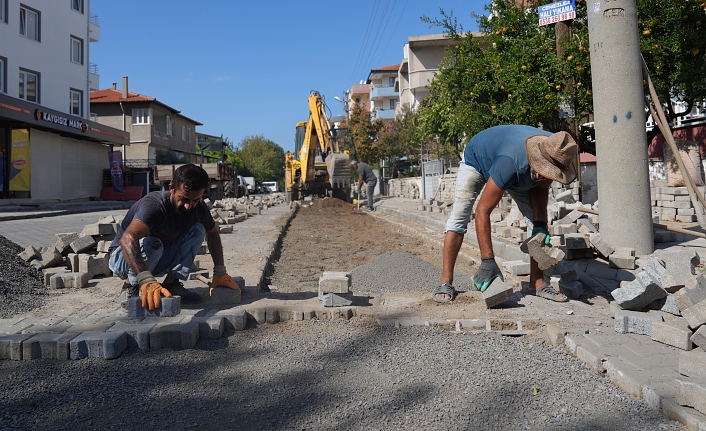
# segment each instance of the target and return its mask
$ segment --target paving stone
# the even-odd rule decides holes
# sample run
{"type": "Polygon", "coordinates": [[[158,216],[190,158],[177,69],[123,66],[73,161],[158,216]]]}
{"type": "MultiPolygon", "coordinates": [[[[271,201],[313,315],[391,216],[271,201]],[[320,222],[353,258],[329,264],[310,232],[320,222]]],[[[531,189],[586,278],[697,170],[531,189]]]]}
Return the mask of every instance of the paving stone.
{"type": "Polygon", "coordinates": [[[690,352],[679,352],[679,373],[688,377],[706,377],[706,352],[701,350],[694,350],[690,352]]]}
{"type": "Polygon", "coordinates": [[[614,289],[609,285],[595,278],[588,275],[583,272],[579,272],[579,280],[583,285],[594,293],[599,295],[610,294],[614,289]]]}
{"type": "Polygon", "coordinates": [[[658,322],[652,322],[652,340],[656,341],[684,350],[692,350],[693,346],[690,338],[693,332],[687,328],[686,325],[675,322],[658,322]]]}
{"type": "Polygon", "coordinates": [[[114,225],[116,223],[106,223],[98,222],[100,223],[89,224],[84,226],[84,228],[80,234],[81,237],[99,235],[104,235],[113,234],[117,231],[114,225]]]}
{"type": "Polygon", "coordinates": [[[642,398],[642,388],[646,382],[645,382],[637,377],[639,373],[635,368],[618,358],[609,358],[602,364],[610,381],[627,393],[638,399],[642,398]]]}
{"type": "Polygon", "coordinates": [[[691,328],[695,329],[702,325],[706,323],[706,301],[702,301],[682,311],[682,315],[688,324],[691,328]]]}
{"type": "Polygon", "coordinates": [[[648,308],[652,310],[657,310],[668,313],[678,316],[681,316],[681,312],[677,306],[675,298],[673,294],[669,294],[666,297],[656,300],[648,305],[648,308]]]}
{"type": "Polygon", "coordinates": [[[319,279],[319,297],[327,293],[344,294],[348,294],[351,284],[351,274],[348,272],[339,272],[325,271],[319,279]]]}
{"type": "Polygon", "coordinates": [[[233,289],[226,287],[219,286],[210,291],[211,305],[216,306],[228,306],[237,305],[241,303],[241,289],[233,289]]]}
{"type": "Polygon", "coordinates": [[[160,307],[152,310],[142,308],[141,297],[128,298],[128,317],[145,317],[149,316],[160,317],[171,317],[179,315],[181,311],[181,300],[180,296],[174,296],[170,298],[162,297],[160,303],[160,307]]]}
{"type": "Polygon", "coordinates": [[[561,346],[565,344],[565,337],[567,332],[553,324],[547,324],[546,329],[546,338],[548,343],[554,346],[561,346]]]}
{"type": "Polygon", "coordinates": [[[591,245],[601,256],[606,257],[610,256],[615,250],[603,239],[599,233],[595,232],[589,234],[589,240],[591,245]]]}
{"type": "Polygon", "coordinates": [[[109,330],[115,323],[115,321],[91,322],[82,319],[78,319],[74,320],[72,319],[66,322],[72,325],[66,329],[67,332],[75,332],[79,333],[88,332],[105,332],[109,330]]]}
{"type": "Polygon", "coordinates": [[[598,232],[598,230],[588,219],[584,218],[577,220],[577,228],[579,233],[589,234],[593,233],[598,232]]]}
{"type": "Polygon", "coordinates": [[[540,233],[522,243],[521,249],[524,247],[522,251],[528,253],[538,264],[540,269],[544,270],[555,265],[563,259],[565,255],[564,252],[557,248],[545,245],[544,244],[546,236],[540,233]]]}
{"type": "Polygon", "coordinates": [[[667,292],[663,289],[651,278],[647,272],[641,271],[636,275],[636,279],[628,284],[626,287],[616,289],[610,293],[622,309],[629,310],[641,310],[656,300],[667,296],[667,292]]]}
{"type": "Polygon", "coordinates": [[[177,323],[157,324],[150,333],[150,349],[175,348],[179,348],[190,349],[194,347],[199,338],[200,332],[199,323],[195,322],[188,322],[186,323],[177,323]]]}
{"type": "Polygon", "coordinates": [[[679,405],[692,407],[704,415],[706,412],[706,378],[702,377],[690,377],[688,378],[679,378],[675,379],[677,386],[676,401],[679,405]]]}
{"type": "Polygon", "coordinates": [[[218,310],[213,316],[221,316],[225,318],[225,329],[237,331],[244,330],[247,322],[247,314],[245,309],[236,308],[238,309],[234,309],[218,310]]]}
{"type": "Polygon", "coordinates": [[[26,340],[34,336],[36,334],[5,334],[0,336],[0,360],[22,360],[22,355],[23,351],[22,347],[22,343],[26,340]]]}
{"type": "Polygon", "coordinates": [[[700,413],[693,408],[680,406],[673,398],[661,399],[661,411],[667,418],[685,424],[687,430],[692,431],[702,431],[706,430],[706,416],[700,413]]]}
{"type": "Polygon", "coordinates": [[[266,321],[266,309],[257,309],[250,311],[250,314],[253,318],[257,324],[264,324],[266,321]]]}
{"type": "Polygon", "coordinates": [[[24,261],[29,262],[39,257],[40,255],[40,251],[34,247],[32,246],[28,246],[28,247],[18,254],[18,256],[24,260],[24,261]]]}
{"type": "Polygon", "coordinates": [[[691,337],[691,341],[696,345],[702,348],[702,349],[706,348],[706,325],[703,325],[697,329],[693,334],[691,337]]]}
{"type": "Polygon", "coordinates": [[[80,237],[71,243],[71,248],[73,252],[78,254],[91,249],[96,246],[95,240],[90,236],[83,236],[85,237],[80,237]]]}
{"type": "Polygon", "coordinates": [[[584,213],[575,209],[561,219],[555,224],[572,224],[574,223],[580,218],[584,215],[584,213]]]}
{"type": "Polygon", "coordinates": [[[51,267],[62,265],[64,260],[62,255],[54,246],[48,247],[42,249],[39,257],[31,262],[31,263],[36,269],[41,270],[51,267]]]}
{"type": "Polygon", "coordinates": [[[617,274],[617,269],[609,267],[609,266],[601,262],[592,262],[594,263],[589,263],[585,271],[585,273],[591,276],[606,279],[612,279],[616,278],[617,274]]]}
{"type": "Polygon", "coordinates": [[[585,292],[582,283],[578,281],[567,281],[569,282],[559,281],[559,291],[571,299],[578,300],[585,292]]]}
{"type": "Polygon", "coordinates": [[[530,263],[519,260],[513,261],[504,261],[502,265],[505,270],[513,276],[522,276],[530,274],[530,263]]]}
{"type": "Polygon", "coordinates": [[[267,309],[266,310],[266,322],[272,324],[278,323],[280,320],[280,315],[278,310],[276,309],[269,308],[267,309]]]}
{"type": "Polygon", "coordinates": [[[73,288],[84,288],[90,279],[90,274],[87,272],[68,272],[66,273],[61,273],[53,275],[50,279],[50,288],[54,289],[73,288]]]}
{"type": "Polygon", "coordinates": [[[555,200],[560,202],[571,203],[575,203],[575,201],[573,197],[573,191],[570,189],[559,193],[555,196],[555,200]]]}
{"type": "Polygon", "coordinates": [[[558,265],[560,270],[560,274],[561,281],[566,282],[576,281],[579,280],[581,271],[576,263],[566,261],[562,261],[560,265],[558,265]]]}
{"type": "Polygon", "coordinates": [[[608,256],[609,264],[610,268],[616,268],[632,270],[635,269],[635,257],[633,256],[623,254],[619,254],[616,252],[614,252],[608,256]]]}
{"type": "Polygon", "coordinates": [[[695,271],[695,266],[700,264],[700,260],[698,254],[693,250],[686,250],[664,252],[659,255],[659,257],[664,260],[667,274],[666,279],[670,281],[666,283],[675,286],[684,286],[687,280],[697,273],[695,271]]]}
{"type": "Polygon", "coordinates": [[[706,276],[700,274],[686,280],[685,286],[674,293],[674,296],[677,307],[682,311],[702,301],[706,300],[706,276]]]}
{"type": "Polygon", "coordinates": [[[325,307],[339,307],[348,306],[352,305],[352,294],[344,295],[337,294],[333,293],[329,293],[319,297],[325,307]]]}
{"type": "Polygon", "coordinates": [[[74,272],[78,271],[79,254],[75,253],[68,253],[66,259],[67,263],[67,267],[70,271],[74,272]]]}
{"type": "Polygon", "coordinates": [[[567,249],[576,250],[581,250],[590,248],[591,244],[588,236],[584,234],[578,233],[573,233],[569,234],[565,234],[564,237],[565,244],[567,249]]]}
{"type": "Polygon", "coordinates": [[[652,335],[652,322],[662,322],[663,318],[660,314],[654,313],[640,312],[625,310],[617,310],[615,314],[615,323],[614,321],[615,332],[620,333],[632,333],[646,335],[652,335]]]}
{"type": "Polygon", "coordinates": [[[42,270],[45,285],[49,287],[50,285],[50,280],[53,275],[67,273],[70,271],[67,268],[63,267],[54,267],[52,268],[46,268],[42,270]]]}
{"type": "Polygon", "coordinates": [[[651,258],[645,262],[642,266],[642,270],[648,274],[659,286],[666,289],[666,287],[663,283],[664,279],[666,276],[666,270],[662,263],[656,258],[651,258]]]}
{"type": "Polygon", "coordinates": [[[594,257],[594,253],[592,249],[566,249],[565,259],[569,260],[586,259],[590,259],[594,257]]]}
{"type": "Polygon", "coordinates": [[[654,239],[655,243],[677,242],[677,235],[675,232],[667,231],[656,229],[654,233],[654,239]]]}
{"type": "Polygon", "coordinates": [[[482,294],[485,304],[488,309],[496,306],[513,298],[514,296],[514,292],[512,286],[496,278],[486,290],[482,294]]]}
{"type": "Polygon", "coordinates": [[[74,360],[88,358],[115,359],[127,348],[127,334],[123,331],[113,331],[111,332],[84,332],[74,338],[70,342],[70,359],[74,360]]]}
{"type": "Polygon", "coordinates": [[[150,333],[153,328],[156,327],[157,323],[137,323],[115,322],[114,326],[110,328],[107,332],[122,332],[126,334],[127,347],[132,348],[138,348],[142,350],[148,350],[150,347],[150,333]]]}
{"type": "Polygon", "coordinates": [[[232,225],[228,225],[226,226],[220,225],[219,228],[219,233],[224,234],[229,234],[233,232],[233,227],[232,225]]]}
{"type": "Polygon", "coordinates": [[[109,260],[110,256],[106,253],[100,253],[94,256],[85,254],[79,255],[78,268],[78,272],[86,272],[90,274],[90,278],[94,278],[96,276],[110,276],[112,272],[109,267],[109,260]]]}
{"type": "Polygon", "coordinates": [[[110,248],[112,241],[104,240],[98,240],[97,243],[96,248],[99,253],[108,253],[110,248]]]}
{"type": "Polygon", "coordinates": [[[62,255],[65,255],[71,251],[71,243],[79,238],[79,234],[74,232],[72,233],[62,233],[56,234],[56,238],[55,247],[62,255]]]}
{"type": "Polygon", "coordinates": [[[70,341],[80,334],[76,333],[52,333],[44,332],[35,334],[30,338],[23,341],[22,346],[23,351],[22,356],[22,360],[45,359],[70,360],[70,341]]]}

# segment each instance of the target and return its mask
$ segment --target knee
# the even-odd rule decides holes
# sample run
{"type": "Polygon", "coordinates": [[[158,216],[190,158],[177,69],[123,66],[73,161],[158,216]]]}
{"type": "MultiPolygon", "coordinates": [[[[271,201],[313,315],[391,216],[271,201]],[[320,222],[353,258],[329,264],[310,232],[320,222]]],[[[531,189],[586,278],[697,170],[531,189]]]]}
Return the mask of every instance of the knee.
{"type": "Polygon", "coordinates": [[[204,226],[200,223],[195,223],[190,229],[190,234],[196,236],[204,237],[206,231],[204,226]]]}

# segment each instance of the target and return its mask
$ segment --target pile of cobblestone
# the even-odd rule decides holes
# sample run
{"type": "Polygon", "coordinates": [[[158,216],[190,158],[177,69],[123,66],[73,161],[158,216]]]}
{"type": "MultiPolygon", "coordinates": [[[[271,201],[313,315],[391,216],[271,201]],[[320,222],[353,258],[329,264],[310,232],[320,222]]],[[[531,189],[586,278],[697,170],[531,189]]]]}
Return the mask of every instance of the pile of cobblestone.
{"type": "Polygon", "coordinates": [[[6,318],[30,311],[43,305],[48,290],[43,286],[41,273],[18,257],[21,247],[0,235],[0,318],[6,318]]]}

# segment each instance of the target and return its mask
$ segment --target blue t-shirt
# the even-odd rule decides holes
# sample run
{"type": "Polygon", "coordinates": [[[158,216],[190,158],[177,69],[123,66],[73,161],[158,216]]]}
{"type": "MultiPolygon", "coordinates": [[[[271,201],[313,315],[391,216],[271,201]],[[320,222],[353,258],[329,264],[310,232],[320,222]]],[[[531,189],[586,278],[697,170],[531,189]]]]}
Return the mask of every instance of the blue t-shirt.
{"type": "Polygon", "coordinates": [[[202,224],[207,232],[215,226],[215,222],[207,206],[202,199],[186,216],[181,217],[175,213],[171,204],[169,191],[156,191],[148,194],[133,205],[125,216],[109,249],[110,253],[120,246],[120,239],[127,228],[134,219],[138,219],[147,225],[150,230],[148,236],[159,238],[166,247],[180,234],[198,222],[202,224]]]}
{"type": "Polygon", "coordinates": [[[464,152],[464,162],[468,165],[472,166],[482,174],[487,182],[491,177],[496,185],[503,190],[527,190],[539,184],[532,179],[526,151],[525,141],[530,137],[537,135],[549,136],[553,133],[533,127],[524,125],[500,125],[482,131],[474,136],[466,146],[464,152]]]}

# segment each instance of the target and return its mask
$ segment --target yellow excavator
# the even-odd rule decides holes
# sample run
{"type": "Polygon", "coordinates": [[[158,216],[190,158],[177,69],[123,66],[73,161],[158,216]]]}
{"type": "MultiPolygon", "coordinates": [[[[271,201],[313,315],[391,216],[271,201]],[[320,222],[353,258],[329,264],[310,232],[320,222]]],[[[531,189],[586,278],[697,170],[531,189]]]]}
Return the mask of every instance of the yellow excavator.
{"type": "Polygon", "coordinates": [[[332,129],[326,113],[326,107],[322,97],[318,91],[312,91],[308,98],[309,112],[309,120],[296,124],[295,145],[295,153],[288,151],[286,155],[285,168],[285,183],[287,202],[298,200],[306,196],[329,196],[343,200],[348,202],[350,194],[350,149],[343,150],[339,142],[346,139],[352,144],[349,133],[346,137],[344,129],[332,129]]]}

